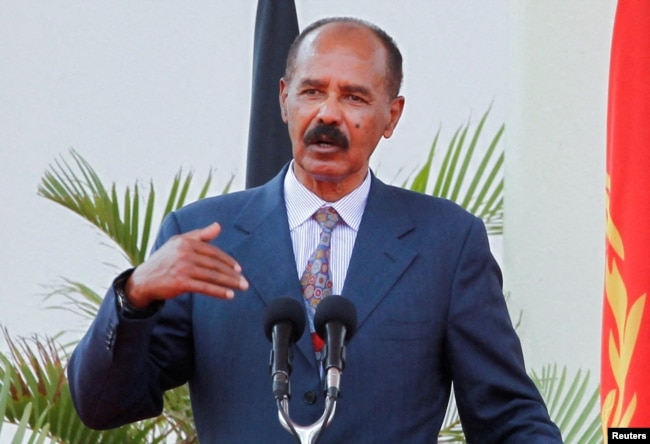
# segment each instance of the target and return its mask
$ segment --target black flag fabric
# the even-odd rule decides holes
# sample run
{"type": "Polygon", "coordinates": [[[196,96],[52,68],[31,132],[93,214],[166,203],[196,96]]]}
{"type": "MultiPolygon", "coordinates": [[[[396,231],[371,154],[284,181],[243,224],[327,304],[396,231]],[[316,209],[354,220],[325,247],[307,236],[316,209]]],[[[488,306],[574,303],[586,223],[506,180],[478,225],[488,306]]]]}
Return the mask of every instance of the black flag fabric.
{"type": "Polygon", "coordinates": [[[254,43],[252,93],[248,146],[246,180],[246,188],[262,185],[276,175],[291,158],[291,145],[286,125],[281,118],[279,102],[279,80],[283,76],[288,50],[299,31],[296,10],[294,0],[259,0],[257,5],[254,43]]]}

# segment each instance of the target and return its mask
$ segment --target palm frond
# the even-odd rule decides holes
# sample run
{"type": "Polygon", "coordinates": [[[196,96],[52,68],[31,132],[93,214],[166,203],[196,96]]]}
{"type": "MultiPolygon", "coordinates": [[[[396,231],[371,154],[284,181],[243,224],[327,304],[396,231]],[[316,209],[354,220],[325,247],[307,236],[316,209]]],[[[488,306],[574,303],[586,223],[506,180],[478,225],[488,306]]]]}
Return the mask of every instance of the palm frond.
{"type": "Polygon", "coordinates": [[[179,444],[198,444],[198,437],[194,426],[194,422],[188,386],[184,385],[166,392],[164,402],[165,407],[163,413],[168,423],[172,424],[176,435],[176,442],[179,444]]]}
{"type": "MultiPolygon", "coordinates": [[[[43,423],[45,415],[41,415],[34,429],[31,429],[29,421],[31,417],[32,403],[26,404],[22,415],[17,421],[13,421],[14,428],[14,432],[11,444],[33,443],[38,444],[44,443],[47,438],[49,430],[49,425],[43,423]]],[[[12,408],[10,402],[12,400],[10,391],[11,375],[9,372],[4,372],[4,376],[0,388],[0,418],[3,418],[0,422],[0,436],[2,435],[2,431],[5,420],[8,414],[8,408],[12,408]]]]}
{"type": "Polygon", "coordinates": [[[18,428],[14,435],[14,443],[34,442],[43,442],[47,438],[58,443],[76,443],[121,444],[127,442],[161,443],[170,435],[175,433],[175,426],[160,418],[144,421],[105,431],[98,431],[87,428],[78,417],[74,409],[65,373],[64,359],[67,355],[51,340],[45,340],[37,338],[12,340],[5,329],[4,335],[10,351],[8,355],[0,353],[0,378],[3,382],[0,391],[0,411],[3,415],[3,422],[17,425],[18,428]]]}
{"type": "MultiPolygon", "coordinates": [[[[149,250],[156,193],[151,183],[146,197],[141,196],[141,188],[136,181],[132,188],[128,187],[120,194],[115,183],[106,187],[92,166],[78,153],[70,149],[71,163],[63,158],[56,160],[45,173],[38,188],[38,194],[71,210],[88,221],[115,242],[132,265],[136,266],[143,262],[149,250]]],[[[188,193],[192,185],[193,173],[183,174],[182,170],[175,176],[170,193],[167,199],[163,217],[186,203],[188,193]]],[[[212,182],[212,172],[210,172],[199,193],[199,199],[206,195],[212,182]]],[[[234,178],[231,177],[222,192],[228,191],[234,178]]]]}
{"type": "Polygon", "coordinates": [[[439,166],[435,167],[435,156],[440,135],[440,130],[438,130],[426,159],[407,188],[417,192],[426,193],[454,201],[483,220],[490,235],[503,235],[503,172],[504,154],[500,142],[505,128],[502,124],[484,150],[478,150],[484,126],[490,111],[488,108],[470,135],[471,124],[468,122],[456,129],[439,166]],[[433,182],[433,186],[429,190],[429,182],[433,182]],[[478,157],[477,152],[483,153],[478,157]]]}
{"type": "MultiPolygon", "coordinates": [[[[409,188],[413,191],[424,193],[427,191],[429,178],[431,175],[431,169],[438,141],[440,134],[440,128],[435,136],[427,156],[427,159],[417,173],[411,184],[409,188]]],[[[403,187],[407,187],[406,182],[403,187]]]]}
{"type": "Polygon", "coordinates": [[[566,365],[559,371],[557,365],[548,365],[543,368],[540,374],[533,371],[531,377],[538,387],[547,404],[550,416],[562,431],[564,442],[568,444],[575,443],[583,444],[600,443],[602,439],[600,423],[599,400],[599,387],[589,388],[589,372],[578,371],[572,379],[568,378],[566,365]]]}
{"type": "Polygon", "coordinates": [[[63,278],[63,283],[53,288],[45,297],[46,300],[54,298],[59,298],[64,301],[47,307],[51,309],[68,311],[86,319],[91,320],[95,318],[102,300],[100,295],[85,284],[65,278],[63,278]]]}

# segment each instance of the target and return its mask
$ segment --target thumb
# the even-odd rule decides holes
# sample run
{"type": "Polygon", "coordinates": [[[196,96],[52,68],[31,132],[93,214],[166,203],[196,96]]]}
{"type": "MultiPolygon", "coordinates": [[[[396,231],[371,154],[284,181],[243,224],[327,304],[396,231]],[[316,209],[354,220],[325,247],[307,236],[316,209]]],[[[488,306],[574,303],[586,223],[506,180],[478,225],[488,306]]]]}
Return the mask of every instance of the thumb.
{"type": "Polygon", "coordinates": [[[200,241],[208,242],[214,239],[219,235],[221,231],[221,227],[219,223],[213,221],[213,223],[204,228],[200,230],[200,241]]]}
{"type": "Polygon", "coordinates": [[[204,242],[208,242],[214,239],[219,235],[221,231],[221,227],[219,223],[213,221],[213,223],[205,227],[198,229],[192,231],[187,233],[187,237],[196,240],[204,242]]]}

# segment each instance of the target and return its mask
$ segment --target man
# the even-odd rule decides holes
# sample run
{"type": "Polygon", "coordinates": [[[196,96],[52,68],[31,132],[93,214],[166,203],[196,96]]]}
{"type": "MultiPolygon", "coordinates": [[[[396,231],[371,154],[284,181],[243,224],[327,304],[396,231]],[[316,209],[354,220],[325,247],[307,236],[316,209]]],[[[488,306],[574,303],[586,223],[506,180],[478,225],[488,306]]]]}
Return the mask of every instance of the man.
{"type": "MultiPolygon", "coordinates": [[[[268,370],[269,343],[262,332],[262,316],[268,303],[285,295],[310,304],[318,291],[299,281],[319,240],[320,225],[312,216],[324,206],[335,219],[327,247],[329,292],[349,298],[358,310],[358,332],[350,342],[336,415],[319,443],[435,443],[453,383],[466,437],[471,441],[483,443],[554,443],[562,440],[534,386],[526,375],[520,347],[502,296],[500,272],[490,252],[483,223],[454,204],[382,184],[369,170],[369,159],[381,138],[390,138],[402,114],[405,99],[398,95],[401,81],[401,56],[391,38],[373,25],[353,19],[325,19],[303,30],[289,53],[285,77],[280,81],[280,105],[292,140],[293,162],[267,185],[251,190],[203,200],[170,215],[163,224],[151,256],[144,264],[119,276],[106,296],[97,318],[71,358],[69,376],[74,401],[83,420],[92,427],[108,428],[161,413],[163,391],[189,381],[197,431],[201,442],[271,443],[291,441],[279,423],[268,370]]],[[[291,418],[303,426],[315,422],[323,412],[323,396],[315,346],[307,333],[299,340],[293,364],[291,418]]]]}

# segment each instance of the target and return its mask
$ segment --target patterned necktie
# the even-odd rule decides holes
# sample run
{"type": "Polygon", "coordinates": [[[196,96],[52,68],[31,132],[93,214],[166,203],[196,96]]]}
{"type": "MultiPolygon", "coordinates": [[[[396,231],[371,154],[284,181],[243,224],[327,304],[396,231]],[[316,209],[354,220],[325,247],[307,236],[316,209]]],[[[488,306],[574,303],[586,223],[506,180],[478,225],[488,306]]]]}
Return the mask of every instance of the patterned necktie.
{"type": "Polygon", "coordinates": [[[319,209],[313,216],[320,226],[321,230],[319,243],[309,259],[305,270],[301,278],[301,284],[306,306],[312,340],[317,357],[320,359],[320,354],[324,344],[320,338],[315,332],[313,322],[316,308],[321,300],[325,297],[332,294],[332,282],[329,265],[330,249],[330,242],[332,230],[339,221],[339,214],[331,207],[325,207],[319,209]]]}

